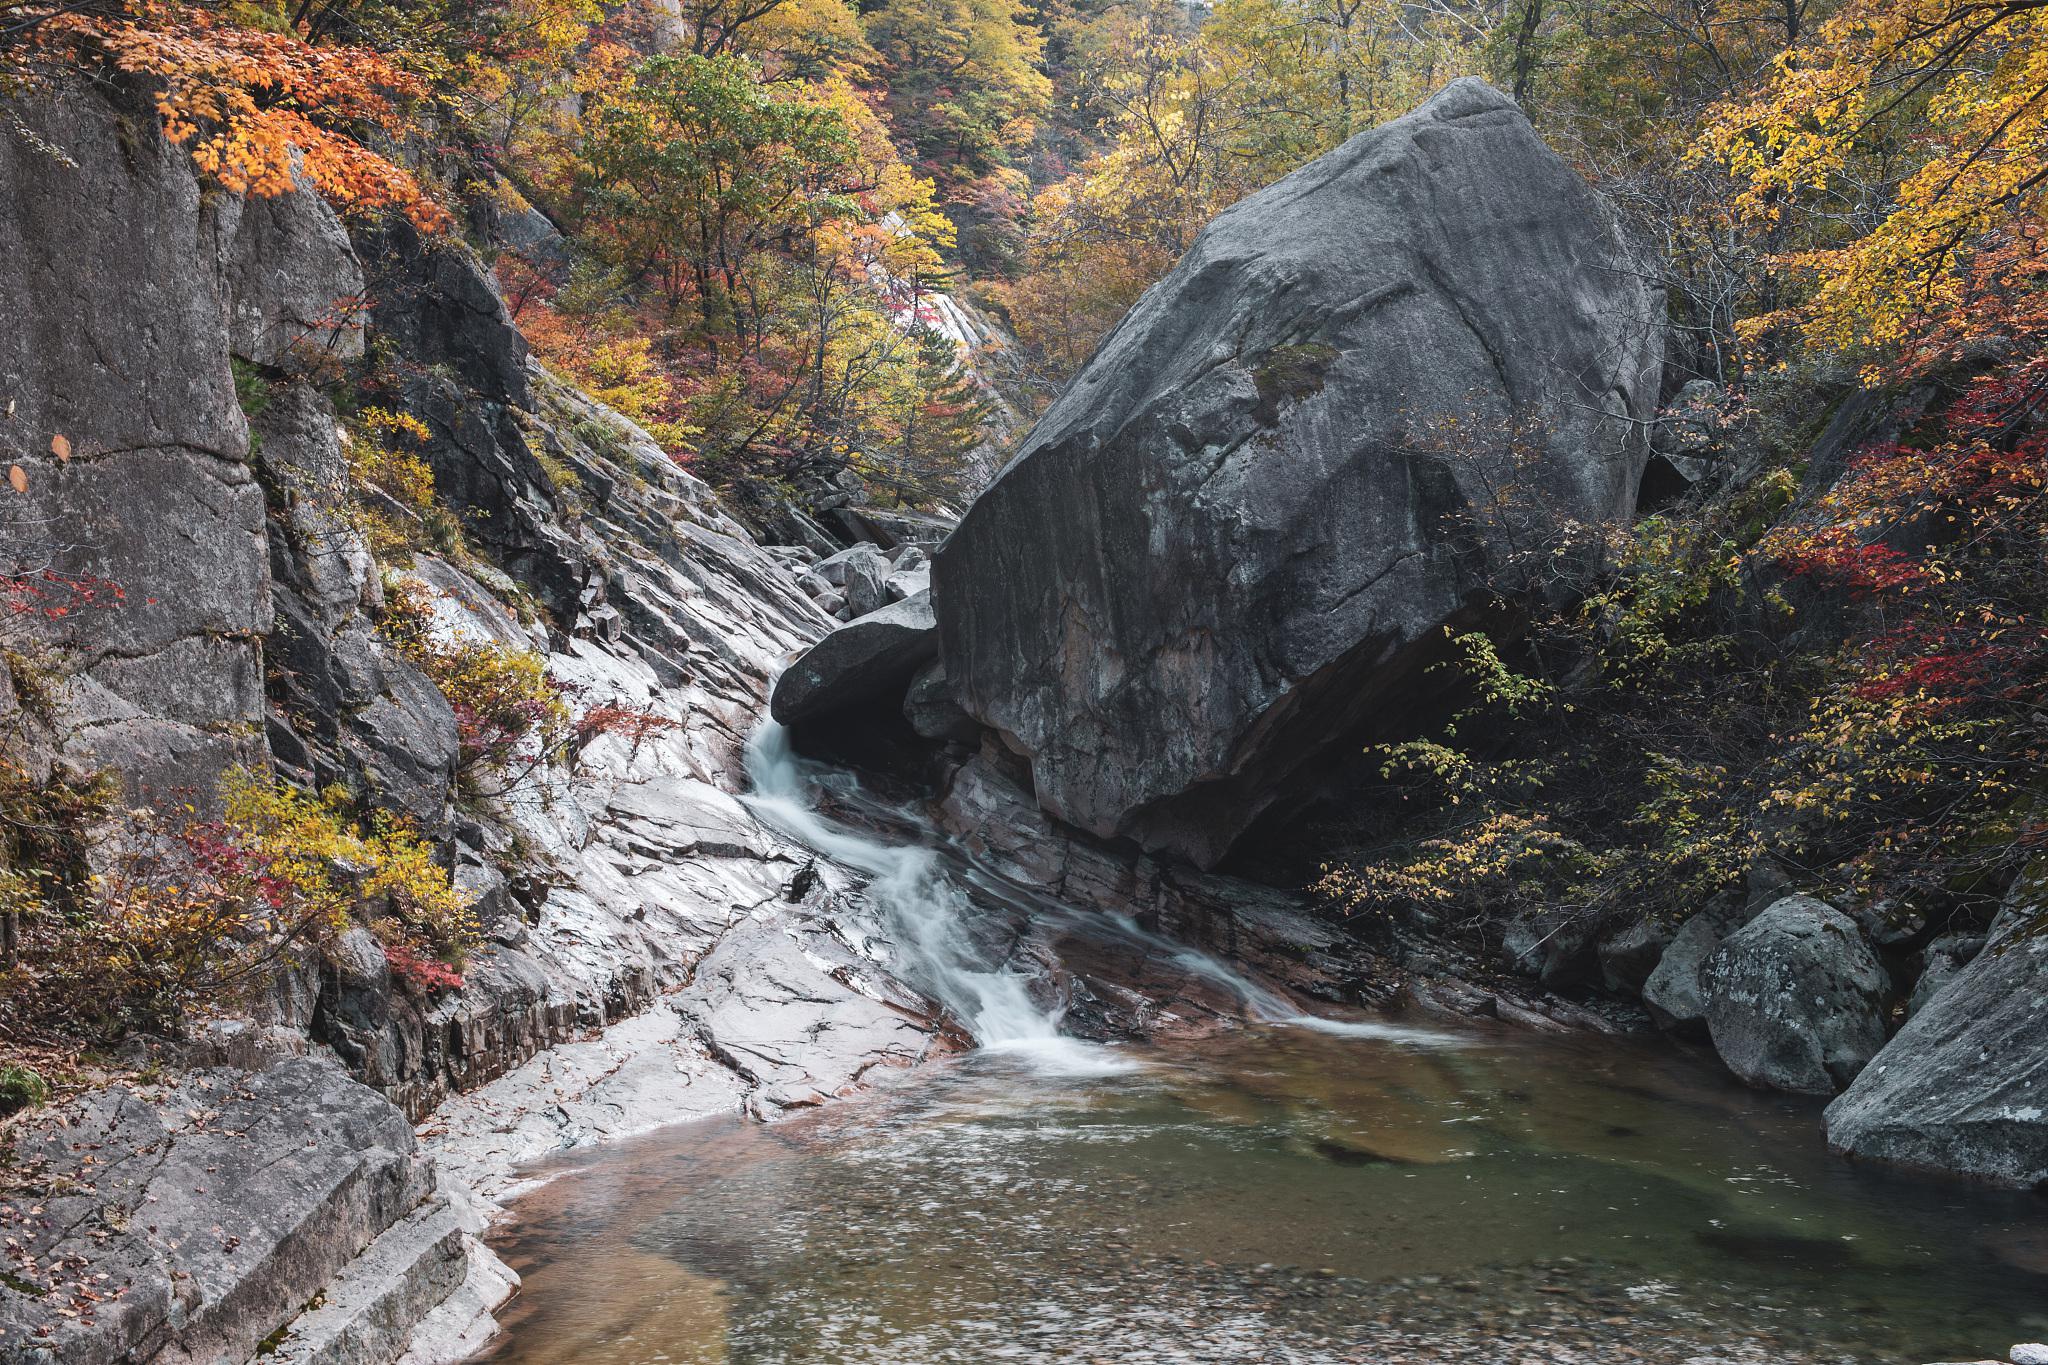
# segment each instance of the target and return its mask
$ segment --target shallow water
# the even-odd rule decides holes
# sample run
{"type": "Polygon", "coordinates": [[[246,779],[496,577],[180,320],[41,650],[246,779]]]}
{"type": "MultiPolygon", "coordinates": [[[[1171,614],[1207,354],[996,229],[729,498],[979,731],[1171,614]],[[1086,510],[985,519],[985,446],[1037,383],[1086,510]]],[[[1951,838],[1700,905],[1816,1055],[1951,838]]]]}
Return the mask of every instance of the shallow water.
{"type": "Polygon", "coordinates": [[[721,1121],[679,1127],[561,1163],[495,1242],[527,1280],[490,1359],[523,1362],[677,1362],[689,1365],[923,1365],[927,1362],[1686,1362],[1909,1362],[1980,1359],[2048,1334],[2048,1202],[1854,1168],[1822,1152],[1815,1104],[1751,1093],[1670,1046],[1358,1020],[1344,1033],[1272,1025],[1162,1050],[1020,1043],[924,1070],[888,1091],[768,1128],[721,1121]]]}

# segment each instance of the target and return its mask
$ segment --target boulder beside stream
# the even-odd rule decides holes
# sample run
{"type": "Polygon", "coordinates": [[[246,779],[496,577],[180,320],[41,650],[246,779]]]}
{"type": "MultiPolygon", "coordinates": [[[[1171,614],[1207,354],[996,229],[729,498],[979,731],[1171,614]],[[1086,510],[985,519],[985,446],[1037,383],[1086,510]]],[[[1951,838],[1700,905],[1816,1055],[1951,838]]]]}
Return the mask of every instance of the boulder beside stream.
{"type": "Polygon", "coordinates": [[[1454,82],[1412,114],[1367,132],[1223,213],[1118,325],[937,552],[933,579],[947,672],[965,709],[1029,758],[1039,803],[1073,825],[1210,866],[1317,755],[1373,717],[1408,704],[1401,693],[1450,624],[1479,625],[1473,604],[1529,586],[1529,570],[1578,528],[1624,519],[1633,507],[1661,373],[1664,304],[1595,192],[1538,137],[1513,101],[1474,78],[1454,82]]]}
{"type": "Polygon", "coordinates": [[[1846,1086],[1883,1046],[1889,978],[1853,920],[1811,896],[1795,895],[1781,898],[1725,939],[1708,960],[1701,977],[1706,1020],[1717,1052],[1733,1072],[1752,1085],[1800,1093],[1830,1095],[1846,1086]]]}
{"type": "Polygon", "coordinates": [[[1962,1174],[2005,1185],[2041,1187],[2048,1176],[2048,939],[2036,922],[2013,922],[1939,988],[1826,1112],[1829,1146],[1849,1155],[1915,1169],[1962,1174]]]}

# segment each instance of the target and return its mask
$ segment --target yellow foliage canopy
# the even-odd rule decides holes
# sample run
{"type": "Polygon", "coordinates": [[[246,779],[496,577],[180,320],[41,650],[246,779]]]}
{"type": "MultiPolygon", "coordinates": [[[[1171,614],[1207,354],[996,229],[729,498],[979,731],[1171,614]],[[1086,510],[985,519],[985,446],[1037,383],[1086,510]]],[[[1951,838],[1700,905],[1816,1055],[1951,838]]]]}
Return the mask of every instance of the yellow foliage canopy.
{"type": "Polygon", "coordinates": [[[2042,189],[2048,178],[2048,10],[2034,0],[1989,5],[1971,0],[1853,0],[1803,44],[1780,55],[1770,84],[1759,96],[1720,107],[1703,134],[1702,150],[1726,163],[1745,185],[1737,206],[1753,219],[1778,224],[1795,204],[1824,200],[1829,227],[1785,259],[1810,279],[1813,293],[1797,315],[1810,342],[1834,350],[1907,348],[1933,330],[1963,324],[1951,339],[1971,333],[1967,318],[1989,297],[2006,297],[2039,277],[2042,189]]]}

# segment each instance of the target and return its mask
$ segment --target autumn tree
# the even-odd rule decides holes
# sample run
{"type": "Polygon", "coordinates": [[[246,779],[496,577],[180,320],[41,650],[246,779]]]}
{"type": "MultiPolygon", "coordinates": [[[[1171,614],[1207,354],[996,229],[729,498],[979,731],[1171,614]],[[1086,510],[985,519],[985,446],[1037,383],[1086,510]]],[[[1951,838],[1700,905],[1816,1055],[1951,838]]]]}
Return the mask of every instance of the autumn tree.
{"type": "Polygon", "coordinates": [[[1237,154],[1255,161],[1260,180],[1270,180],[1369,127],[1406,112],[1452,76],[1468,73],[1473,67],[1456,32],[1441,35],[1392,0],[1222,0],[1202,35],[1242,111],[1237,154]]]}
{"type": "Polygon", "coordinates": [[[406,168],[367,144],[368,135],[402,136],[410,108],[426,91],[419,79],[373,49],[349,44],[315,44],[289,25],[274,29],[231,23],[209,8],[167,0],[128,5],[14,5],[1,19],[13,63],[20,71],[57,62],[102,65],[151,81],[165,137],[188,150],[198,171],[225,191],[263,196],[289,192],[301,174],[344,214],[402,211],[424,230],[440,230],[449,217],[406,168]]]}
{"type": "Polygon", "coordinates": [[[1031,187],[1020,164],[1050,103],[1051,85],[1041,68],[1045,38],[1030,13],[1014,0],[883,0],[865,17],[867,36],[878,56],[875,73],[885,91],[890,122],[898,138],[907,144],[920,171],[937,179],[945,202],[961,233],[961,254],[970,267],[990,273],[1002,271],[1015,250],[1031,187]]]}
{"type": "Polygon", "coordinates": [[[784,0],[737,31],[733,48],[753,57],[777,78],[817,82],[853,76],[865,77],[880,59],[868,42],[859,16],[848,0],[784,0]]]}
{"type": "Polygon", "coordinates": [[[855,149],[843,122],[827,107],[769,89],[737,57],[688,55],[655,57],[639,67],[627,82],[599,97],[585,119],[583,186],[591,208],[628,264],[656,273],[672,306],[694,295],[704,335],[757,340],[763,324],[755,263],[769,247],[855,209],[843,192],[855,149]]]}
{"type": "Polygon", "coordinates": [[[977,175],[1005,162],[1030,139],[1051,92],[1049,82],[1039,67],[1044,37],[1015,0],[885,0],[867,18],[867,36],[882,60],[894,126],[927,162],[977,175]]]}
{"type": "Polygon", "coordinates": [[[894,384],[882,395],[888,436],[875,456],[857,466],[868,484],[889,504],[916,507],[957,500],[971,491],[966,456],[987,438],[987,424],[994,406],[991,397],[965,366],[955,342],[935,328],[918,324],[910,331],[911,353],[894,371],[894,384]]]}
{"type": "Polygon", "coordinates": [[[1797,319],[1814,345],[1874,352],[1913,345],[1934,328],[1970,334],[1973,314],[2003,327],[2002,303],[2033,292],[2038,277],[2038,243],[2048,176],[2041,159],[2048,128],[2048,7],[2029,1],[1988,5],[1940,0],[1856,0],[1779,58],[1767,91],[1725,104],[1706,133],[1706,146],[1746,183],[1737,208],[1772,223],[1798,212],[1827,214],[1830,228],[1785,262],[1812,287],[1797,319]]]}

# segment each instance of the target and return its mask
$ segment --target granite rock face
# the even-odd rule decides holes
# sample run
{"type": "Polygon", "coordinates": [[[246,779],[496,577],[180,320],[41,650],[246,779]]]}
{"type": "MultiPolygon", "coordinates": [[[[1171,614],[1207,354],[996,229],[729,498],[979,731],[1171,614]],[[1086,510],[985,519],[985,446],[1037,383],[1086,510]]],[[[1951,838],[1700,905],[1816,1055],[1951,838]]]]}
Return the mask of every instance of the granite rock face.
{"type": "MultiPolygon", "coordinates": [[[[1370,956],[1342,927],[1316,915],[1305,898],[1176,865],[1066,829],[1041,811],[1006,764],[985,752],[969,755],[952,767],[933,806],[936,822],[977,865],[1066,907],[1085,907],[1101,916],[1123,916],[1158,938],[1124,958],[1173,954],[1172,944],[1195,944],[1224,960],[1248,967],[1279,987],[1305,998],[1344,999],[1358,984],[1383,975],[1367,963],[1370,956]]],[[[1252,1002],[1225,997],[1225,1008],[1243,1011],[1252,1002]]],[[[1097,996],[1112,993],[1098,985],[1097,996]]]]}
{"type": "Polygon", "coordinates": [[[1447,623],[1477,622],[1480,602],[1528,586],[1521,548],[1558,545],[1564,523],[1611,523],[1632,511],[1661,373],[1663,305],[1601,203],[1505,96],[1471,78],[1453,83],[1413,114],[1366,133],[1223,213],[1115,329],[936,554],[933,582],[946,668],[963,706],[1030,761],[1039,801],[1070,824],[1210,865],[1319,750],[1388,708],[1447,623]],[[1511,473],[1528,495],[1504,500],[1494,493],[1511,473]]]}
{"type": "Polygon", "coordinates": [[[922,996],[890,984],[873,996],[845,989],[844,981],[872,974],[872,966],[845,941],[829,914],[808,921],[794,934],[771,922],[749,920],[735,927],[704,957],[676,1005],[687,1016],[697,1042],[748,1086],[747,1109],[759,1117],[771,1118],[852,1092],[872,1067],[909,1067],[935,1053],[967,1047],[967,1038],[946,1024],[922,996]]]}
{"type": "Polygon", "coordinates": [[[1811,896],[1795,895],[1778,900],[1725,938],[1700,974],[1706,1021],[1716,1050],[1732,1071],[1751,1085],[1799,1093],[1829,1095],[1847,1086],[1884,1044],[1889,977],[1853,920],[1811,896]]]}
{"type": "Polygon", "coordinates": [[[1967,966],[1983,949],[1987,936],[1980,934],[1951,933],[1940,936],[1929,942],[1919,955],[1919,974],[1913,985],[1907,1006],[1908,1017],[1918,1013],[1938,997],[1947,984],[1967,966]]]}
{"type": "Polygon", "coordinates": [[[1611,992],[1641,996],[1650,977],[1661,964],[1677,933],[1677,926],[1657,919],[1646,918],[1627,921],[1599,937],[1596,948],[1602,983],[1611,992]]]}
{"type": "Polygon", "coordinates": [[[185,789],[209,791],[226,766],[260,760],[263,701],[260,636],[269,623],[263,496],[245,461],[250,443],[230,364],[229,299],[220,264],[234,254],[236,203],[202,195],[185,155],[159,137],[146,92],[66,83],[39,99],[14,101],[8,113],[29,136],[0,137],[0,358],[0,387],[10,398],[0,416],[0,462],[20,468],[26,488],[0,505],[0,571],[16,575],[55,571],[45,605],[64,614],[20,617],[39,645],[71,661],[64,705],[75,721],[65,747],[81,768],[118,768],[133,798],[185,789]]]}
{"type": "Polygon", "coordinates": [[[459,744],[454,709],[423,673],[376,637],[374,612],[384,604],[378,568],[347,506],[347,473],[334,412],[327,399],[305,383],[283,382],[251,423],[258,442],[257,470],[270,502],[271,627],[265,642],[272,704],[267,739],[280,767],[313,787],[339,782],[413,821],[419,829],[441,832],[449,826],[459,744]]]}
{"type": "Polygon", "coordinates": [[[0,1205],[0,1218],[39,1270],[0,1286],[0,1357],[28,1362],[249,1360],[276,1325],[289,1319],[348,1263],[432,1195],[432,1175],[404,1115],[331,1062],[297,1057],[255,1074],[227,1070],[194,1072],[172,1087],[114,1086],[30,1120],[15,1140],[14,1164],[22,1186],[0,1205]],[[48,1313],[52,1303],[91,1304],[88,1312],[48,1313]]]}
{"type": "Polygon", "coordinates": [[[956,702],[942,663],[934,658],[914,675],[904,695],[903,716],[918,736],[933,742],[954,742],[971,745],[979,741],[982,730],[956,702]]]}
{"type": "Polygon", "coordinates": [[[302,178],[292,193],[248,199],[226,198],[223,211],[233,215],[233,236],[223,273],[229,300],[229,337],[234,353],[253,363],[277,369],[298,369],[325,359],[341,361],[359,359],[364,351],[367,308],[364,277],[349,236],[334,212],[302,178]]]}

